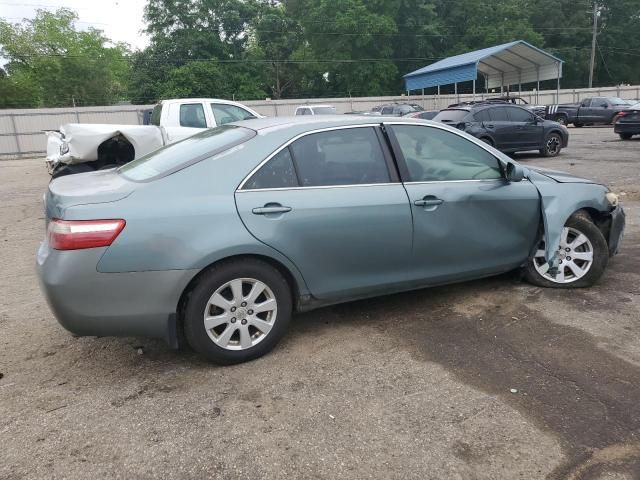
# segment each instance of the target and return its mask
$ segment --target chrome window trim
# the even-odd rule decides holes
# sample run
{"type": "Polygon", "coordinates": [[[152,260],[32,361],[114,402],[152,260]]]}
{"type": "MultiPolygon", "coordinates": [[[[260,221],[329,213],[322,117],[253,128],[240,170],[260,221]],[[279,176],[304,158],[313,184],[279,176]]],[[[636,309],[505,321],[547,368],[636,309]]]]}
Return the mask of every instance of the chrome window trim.
{"type": "Polygon", "coordinates": [[[506,162],[489,149],[487,144],[474,137],[468,138],[452,128],[430,121],[384,121],[377,123],[343,125],[312,130],[299,134],[283,144],[262,161],[247,174],[236,189],[236,192],[267,191],[278,191],[323,188],[344,188],[358,186],[413,184],[447,183],[489,181],[504,180],[504,176],[502,179],[462,180],[449,180],[422,182],[397,182],[377,184],[364,184],[342,185],[327,186],[285,187],[258,189],[244,189],[245,185],[250,178],[271,159],[298,139],[312,134],[344,129],[373,127],[377,127],[389,125],[399,125],[418,126],[435,128],[443,130],[458,136],[476,145],[484,150],[491,155],[506,168],[506,162]]]}
{"type": "MultiPolygon", "coordinates": [[[[289,140],[279,147],[265,159],[262,161],[244,177],[239,186],[237,187],[236,192],[244,191],[267,190],[274,190],[272,189],[244,189],[246,182],[261,168],[270,160],[275,156],[294,142],[299,139],[312,134],[345,129],[380,127],[380,123],[368,124],[344,125],[333,127],[326,127],[321,129],[317,129],[301,133],[289,140]]],[[[291,187],[281,189],[289,189],[294,188],[298,189],[303,188],[317,188],[315,187],[291,187]]],[[[337,187],[343,187],[338,185],[337,187]]]]}
{"type": "Polygon", "coordinates": [[[314,186],[292,187],[282,187],[266,188],[254,189],[236,190],[236,193],[268,192],[269,191],[285,191],[304,190],[327,189],[335,189],[350,188],[363,187],[367,188],[370,187],[393,186],[401,186],[402,182],[384,182],[386,183],[363,184],[327,185],[329,186],[314,186]]]}

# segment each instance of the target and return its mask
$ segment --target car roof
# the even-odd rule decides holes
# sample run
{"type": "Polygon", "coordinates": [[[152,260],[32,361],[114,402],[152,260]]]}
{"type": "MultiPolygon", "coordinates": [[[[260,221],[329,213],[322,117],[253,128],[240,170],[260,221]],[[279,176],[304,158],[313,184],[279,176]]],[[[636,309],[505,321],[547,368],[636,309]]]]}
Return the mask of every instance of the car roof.
{"type": "Polygon", "coordinates": [[[237,102],[223,99],[209,98],[183,98],[179,99],[168,99],[162,100],[158,103],[164,104],[173,103],[187,103],[191,102],[196,103],[202,103],[213,102],[234,105],[243,105],[237,102]]]}
{"type": "MultiPolygon", "coordinates": [[[[270,117],[234,122],[229,124],[245,127],[257,131],[259,135],[269,135],[287,129],[289,134],[295,135],[313,130],[317,130],[362,125],[379,125],[383,123],[394,123],[398,120],[387,120],[383,117],[379,116],[349,115],[320,115],[318,116],[304,116],[270,117]]],[[[421,119],[411,119],[407,118],[402,120],[403,122],[420,124],[431,123],[421,119]]]]}

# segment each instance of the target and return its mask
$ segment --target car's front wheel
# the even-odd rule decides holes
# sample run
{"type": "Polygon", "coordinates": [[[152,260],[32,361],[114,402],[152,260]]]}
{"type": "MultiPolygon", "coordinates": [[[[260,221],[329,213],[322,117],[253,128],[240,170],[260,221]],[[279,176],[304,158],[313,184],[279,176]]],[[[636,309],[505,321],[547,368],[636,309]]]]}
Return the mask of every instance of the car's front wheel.
{"type": "Polygon", "coordinates": [[[545,139],[543,147],[540,151],[541,154],[546,157],[553,157],[558,155],[562,149],[562,138],[559,134],[554,132],[549,134],[545,139]]]}
{"type": "Polygon", "coordinates": [[[603,273],[607,265],[609,256],[607,243],[602,233],[586,214],[579,211],[568,220],[562,232],[560,245],[558,250],[559,262],[557,271],[551,272],[545,257],[545,245],[543,240],[539,245],[537,250],[528,263],[525,272],[526,278],[529,282],[542,287],[571,288],[588,287],[596,283],[603,273]]]}
{"type": "Polygon", "coordinates": [[[261,260],[243,259],[224,263],[215,266],[203,274],[190,294],[184,313],[184,327],[186,339],[192,348],[215,363],[222,364],[234,364],[254,359],[263,355],[271,350],[285,333],[292,314],[292,297],[289,285],[277,269],[261,260]]]}

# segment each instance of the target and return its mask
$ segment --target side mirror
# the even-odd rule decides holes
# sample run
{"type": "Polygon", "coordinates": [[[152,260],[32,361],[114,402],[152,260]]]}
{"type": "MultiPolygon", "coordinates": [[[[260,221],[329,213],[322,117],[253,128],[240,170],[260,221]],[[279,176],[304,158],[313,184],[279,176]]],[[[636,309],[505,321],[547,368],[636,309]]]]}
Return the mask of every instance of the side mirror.
{"type": "Polygon", "coordinates": [[[506,180],[510,182],[519,182],[523,180],[524,176],[524,170],[522,166],[513,162],[508,162],[506,169],[506,180]]]}

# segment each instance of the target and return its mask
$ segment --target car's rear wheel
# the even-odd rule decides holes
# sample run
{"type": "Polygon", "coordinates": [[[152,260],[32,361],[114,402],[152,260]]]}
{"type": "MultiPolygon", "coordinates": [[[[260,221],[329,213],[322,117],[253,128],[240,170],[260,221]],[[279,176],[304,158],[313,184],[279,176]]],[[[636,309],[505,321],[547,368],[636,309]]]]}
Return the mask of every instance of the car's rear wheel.
{"type": "Polygon", "coordinates": [[[574,126],[578,128],[581,128],[585,125],[582,123],[574,123],[574,126]]]}
{"type": "Polygon", "coordinates": [[[607,243],[602,233],[585,213],[579,212],[570,218],[563,229],[558,254],[560,258],[560,262],[556,272],[550,272],[549,266],[545,258],[545,245],[543,240],[539,245],[537,250],[528,263],[525,272],[526,279],[537,286],[560,288],[576,288],[592,286],[601,277],[607,265],[609,256],[607,243]]]}
{"type": "Polygon", "coordinates": [[[262,261],[250,259],[246,259],[220,264],[207,271],[198,281],[187,302],[184,317],[185,336],[191,347],[212,361],[219,364],[234,364],[254,359],[263,355],[271,350],[285,333],[292,314],[292,297],[289,285],[283,276],[274,267],[262,261]]]}
{"type": "Polygon", "coordinates": [[[557,156],[560,152],[562,148],[562,140],[561,136],[557,133],[551,133],[546,137],[544,145],[540,152],[543,156],[548,157],[552,157],[557,156]]]}
{"type": "Polygon", "coordinates": [[[619,135],[622,140],[627,140],[631,139],[632,135],[633,134],[625,133],[620,133],[619,135]]]}

